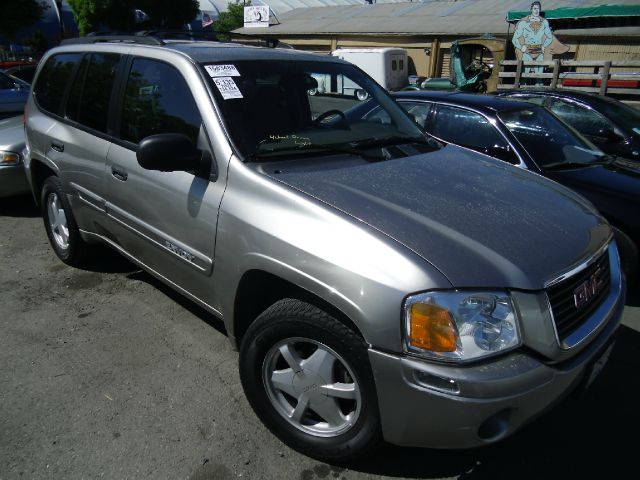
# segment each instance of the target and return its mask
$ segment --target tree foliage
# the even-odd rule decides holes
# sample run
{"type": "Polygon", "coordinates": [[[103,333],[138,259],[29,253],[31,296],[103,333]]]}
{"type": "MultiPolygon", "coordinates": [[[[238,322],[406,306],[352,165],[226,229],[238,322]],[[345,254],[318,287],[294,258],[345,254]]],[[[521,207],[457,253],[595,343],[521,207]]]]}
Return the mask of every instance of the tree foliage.
{"type": "Polygon", "coordinates": [[[184,24],[193,21],[199,10],[199,0],[67,0],[72,10],[81,35],[105,29],[122,32],[147,29],[181,29],[184,24]],[[146,14],[150,18],[140,23],[136,23],[134,12],[137,8],[146,14]]]}
{"type": "Polygon", "coordinates": [[[44,12],[49,7],[40,0],[11,0],[3,2],[0,14],[0,34],[11,40],[19,29],[30,26],[42,19],[44,12]]]}
{"type": "Polygon", "coordinates": [[[250,6],[252,2],[247,2],[244,4],[233,4],[229,3],[227,11],[221,12],[217,20],[214,25],[218,37],[222,40],[228,40],[229,36],[225,34],[243,26],[244,22],[244,6],[250,6]]]}

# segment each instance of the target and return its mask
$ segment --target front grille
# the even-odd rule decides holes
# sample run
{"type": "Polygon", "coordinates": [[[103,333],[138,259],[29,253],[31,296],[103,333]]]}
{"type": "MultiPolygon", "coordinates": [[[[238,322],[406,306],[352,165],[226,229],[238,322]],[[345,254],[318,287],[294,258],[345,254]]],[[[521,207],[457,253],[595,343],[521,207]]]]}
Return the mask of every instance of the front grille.
{"type": "Polygon", "coordinates": [[[585,269],[553,286],[548,288],[547,292],[557,331],[559,340],[563,341],[589,318],[607,296],[610,290],[610,269],[608,252],[606,250],[597,260],[585,269]],[[596,293],[593,293],[594,285],[598,285],[596,293]]]}

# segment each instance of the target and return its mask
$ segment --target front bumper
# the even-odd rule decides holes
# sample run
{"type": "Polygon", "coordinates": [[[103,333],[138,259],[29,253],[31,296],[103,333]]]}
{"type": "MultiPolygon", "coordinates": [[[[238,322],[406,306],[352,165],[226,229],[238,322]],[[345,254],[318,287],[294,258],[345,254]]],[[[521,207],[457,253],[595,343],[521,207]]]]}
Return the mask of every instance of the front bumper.
{"type": "Polygon", "coordinates": [[[548,364],[524,351],[517,351],[499,358],[471,366],[443,365],[370,349],[369,355],[376,382],[383,434],[386,441],[398,445],[437,448],[471,448],[495,442],[513,433],[526,423],[542,413],[577,387],[590,376],[592,365],[604,355],[605,360],[618,327],[624,306],[624,295],[619,295],[616,302],[597,337],[576,355],[555,365],[548,364]]]}
{"type": "Polygon", "coordinates": [[[17,165],[0,166],[0,198],[8,197],[16,195],[20,195],[30,193],[30,187],[23,164],[21,163],[17,165]]]}

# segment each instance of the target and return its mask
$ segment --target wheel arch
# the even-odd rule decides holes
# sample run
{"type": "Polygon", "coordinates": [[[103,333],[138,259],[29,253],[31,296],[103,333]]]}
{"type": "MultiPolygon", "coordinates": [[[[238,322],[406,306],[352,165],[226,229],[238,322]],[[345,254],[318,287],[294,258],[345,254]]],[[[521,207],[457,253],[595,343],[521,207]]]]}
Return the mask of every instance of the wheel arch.
{"type": "Polygon", "coordinates": [[[57,176],[57,174],[51,167],[40,161],[34,161],[32,160],[29,167],[30,177],[34,199],[37,205],[40,207],[40,195],[44,183],[47,178],[51,176],[57,176]]]}
{"type": "Polygon", "coordinates": [[[311,304],[325,311],[352,330],[359,336],[364,339],[363,334],[354,322],[341,310],[318,295],[303,288],[283,278],[263,270],[254,269],[245,272],[238,284],[234,301],[233,330],[232,335],[234,343],[239,346],[248,328],[262,312],[279,300],[286,298],[294,298],[311,304]]]}

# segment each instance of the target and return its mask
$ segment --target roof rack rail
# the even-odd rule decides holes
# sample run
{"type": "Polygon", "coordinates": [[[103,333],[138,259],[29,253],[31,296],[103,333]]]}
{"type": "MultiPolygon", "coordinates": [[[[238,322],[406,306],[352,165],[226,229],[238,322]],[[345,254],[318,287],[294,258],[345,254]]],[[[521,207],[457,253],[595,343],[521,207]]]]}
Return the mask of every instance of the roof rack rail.
{"type": "Polygon", "coordinates": [[[237,43],[241,43],[247,45],[256,45],[265,46],[271,48],[282,48],[295,49],[292,45],[282,42],[276,38],[272,37],[264,37],[242,33],[230,32],[225,34],[229,36],[231,40],[237,39],[237,43]]]}
{"type": "Polygon", "coordinates": [[[149,36],[161,39],[183,40],[194,41],[198,40],[219,41],[215,31],[199,30],[201,31],[187,30],[147,30],[145,31],[136,32],[136,35],[149,36]]]}
{"type": "Polygon", "coordinates": [[[112,43],[132,43],[154,45],[164,45],[166,40],[181,40],[192,41],[201,40],[218,41],[215,32],[205,31],[177,30],[144,30],[146,31],[126,32],[93,32],[84,37],[73,38],[63,40],[62,44],[112,43]]]}
{"type": "Polygon", "coordinates": [[[64,39],[60,45],[88,44],[103,43],[132,43],[154,45],[164,45],[163,41],[157,37],[151,36],[128,33],[124,34],[113,32],[93,32],[83,37],[64,39]]]}
{"type": "MultiPolygon", "coordinates": [[[[189,41],[196,41],[200,40],[221,42],[216,33],[217,32],[210,31],[173,30],[147,30],[135,32],[92,32],[83,37],[66,39],[61,42],[62,45],[108,43],[131,43],[153,45],[166,45],[167,41],[178,41],[182,40],[189,41]]],[[[258,36],[232,32],[226,32],[230,41],[246,45],[263,46],[271,48],[295,48],[288,44],[281,42],[276,38],[270,37],[262,37],[258,36]]]]}

